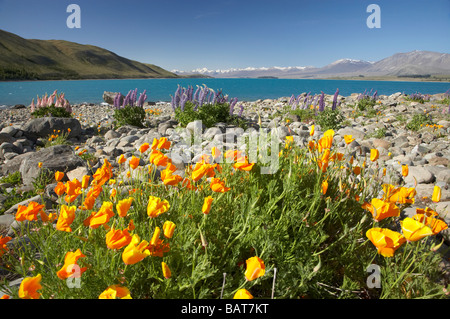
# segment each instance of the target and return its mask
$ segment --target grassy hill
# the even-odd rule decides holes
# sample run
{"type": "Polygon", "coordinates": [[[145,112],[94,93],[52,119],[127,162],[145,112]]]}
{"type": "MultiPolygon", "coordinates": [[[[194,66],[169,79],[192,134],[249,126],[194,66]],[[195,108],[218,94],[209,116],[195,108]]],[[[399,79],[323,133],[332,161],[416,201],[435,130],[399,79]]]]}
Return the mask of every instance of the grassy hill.
{"type": "Polygon", "coordinates": [[[28,40],[0,29],[0,80],[48,80],[71,79],[93,79],[148,78],[174,78],[179,76],[154,65],[142,63],[124,58],[110,51],[91,45],[84,45],[62,40],[28,40]]]}

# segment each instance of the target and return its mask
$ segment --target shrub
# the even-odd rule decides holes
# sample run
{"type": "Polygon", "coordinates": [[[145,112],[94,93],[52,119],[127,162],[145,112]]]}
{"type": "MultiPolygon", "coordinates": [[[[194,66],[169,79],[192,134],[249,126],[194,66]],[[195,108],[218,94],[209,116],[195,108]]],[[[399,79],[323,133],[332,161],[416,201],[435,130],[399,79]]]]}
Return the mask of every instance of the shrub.
{"type": "Polygon", "coordinates": [[[50,97],[46,94],[41,97],[43,98],[37,97],[37,104],[33,99],[30,107],[32,112],[31,115],[35,117],[44,117],[48,116],[59,117],[63,117],[67,118],[72,117],[72,109],[69,102],[65,97],[65,92],[59,95],[56,89],[50,97]]]}
{"type": "Polygon", "coordinates": [[[186,126],[190,122],[197,120],[201,120],[206,127],[210,127],[219,122],[223,122],[241,127],[246,128],[246,123],[242,117],[243,105],[240,105],[238,115],[234,114],[235,107],[238,101],[238,98],[233,98],[228,102],[228,96],[223,95],[222,91],[220,90],[216,92],[205,85],[204,87],[199,87],[194,94],[192,86],[186,89],[179,86],[172,99],[171,104],[177,120],[182,126],[186,126]]]}
{"type": "Polygon", "coordinates": [[[114,99],[114,106],[115,108],[114,113],[115,125],[118,127],[126,125],[130,125],[142,128],[144,124],[146,113],[143,107],[145,100],[147,99],[146,90],[144,90],[140,95],[138,99],[137,94],[137,88],[134,90],[130,90],[126,96],[122,97],[121,93],[117,94],[114,99]]]}
{"type": "Polygon", "coordinates": [[[426,102],[430,101],[430,96],[419,93],[416,92],[404,98],[408,101],[412,101],[422,103],[422,104],[426,102]]]}
{"type": "Polygon", "coordinates": [[[407,123],[406,128],[413,131],[417,131],[423,126],[428,125],[426,124],[431,125],[433,124],[433,119],[432,121],[431,115],[427,115],[422,113],[416,113],[411,120],[407,123]]]}
{"type": "Polygon", "coordinates": [[[324,131],[331,129],[338,129],[342,124],[344,120],[344,117],[338,109],[333,110],[330,108],[325,108],[322,112],[318,112],[316,118],[315,122],[319,125],[320,125],[321,129],[324,131]]]}
{"type": "Polygon", "coordinates": [[[146,114],[144,109],[139,107],[133,106],[126,106],[119,109],[114,109],[114,116],[116,127],[118,127],[126,125],[130,125],[142,128],[144,126],[144,122],[146,114]]]}

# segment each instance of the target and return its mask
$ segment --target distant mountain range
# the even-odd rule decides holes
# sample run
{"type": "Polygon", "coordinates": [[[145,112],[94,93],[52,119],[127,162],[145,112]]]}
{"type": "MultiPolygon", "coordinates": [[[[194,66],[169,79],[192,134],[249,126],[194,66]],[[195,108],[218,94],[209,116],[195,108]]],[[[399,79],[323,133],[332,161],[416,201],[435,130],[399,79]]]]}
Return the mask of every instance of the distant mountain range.
{"type": "Polygon", "coordinates": [[[352,59],[341,59],[323,67],[308,66],[247,68],[220,70],[209,70],[205,68],[196,69],[188,72],[177,70],[170,72],[156,65],[138,62],[125,58],[105,49],[91,45],[84,45],[62,40],[45,40],[25,39],[12,33],[0,30],[0,80],[50,80],[73,79],[112,79],[135,78],[184,78],[191,77],[242,78],[321,78],[402,77],[441,79],[450,81],[450,54],[427,51],[414,51],[406,53],[398,53],[376,62],[371,62],[352,59]]]}
{"type": "Polygon", "coordinates": [[[179,75],[202,74],[207,76],[225,78],[253,78],[266,77],[289,78],[322,78],[345,77],[406,77],[425,78],[433,76],[446,76],[450,75],[450,54],[427,51],[414,51],[406,53],[398,53],[376,62],[372,62],[352,59],[341,59],[323,67],[315,67],[309,66],[303,67],[299,66],[293,67],[269,67],[255,68],[251,67],[239,69],[217,70],[209,70],[205,68],[198,69],[187,72],[185,71],[173,70],[172,72],[179,75]]]}
{"type": "Polygon", "coordinates": [[[140,78],[175,78],[179,76],[155,65],[142,63],[124,58],[110,51],[91,45],[82,45],[77,43],[60,40],[28,40],[0,29],[0,80],[14,80],[89,79],[140,78]]]}

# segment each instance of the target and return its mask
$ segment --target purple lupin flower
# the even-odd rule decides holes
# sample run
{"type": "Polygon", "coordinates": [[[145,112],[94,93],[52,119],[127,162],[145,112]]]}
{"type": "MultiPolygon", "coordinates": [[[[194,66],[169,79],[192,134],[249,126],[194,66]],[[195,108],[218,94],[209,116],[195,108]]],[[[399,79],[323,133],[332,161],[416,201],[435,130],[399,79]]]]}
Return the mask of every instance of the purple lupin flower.
{"type": "Polygon", "coordinates": [[[146,99],[147,99],[146,90],[144,90],[143,93],[141,93],[138,100],[137,105],[138,106],[142,108],[146,99]]]}
{"type": "Polygon", "coordinates": [[[237,98],[233,98],[232,100],[231,98],[230,106],[230,110],[229,115],[232,116],[233,116],[234,110],[234,108],[236,104],[238,101],[238,99],[237,98]]]}
{"type": "Polygon", "coordinates": [[[290,106],[293,106],[294,100],[295,102],[295,97],[293,93],[288,103],[290,106]]]}
{"type": "Polygon", "coordinates": [[[129,91],[127,95],[125,97],[123,101],[123,103],[122,107],[126,107],[126,106],[130,105],[130,99],[131,91],[129,91]]]}
{"type": "Polygon", "coordinates": [[[244,105],[241,103],[239,107],[240,107],[240,110],[238,116],[241,117],[244,109],[244,105]]]}
{"type": "Polygon", "coordinates": [[[184,111],[185,104],[188,100],[188,95],[189,94],[185,93],[181,96],[180,103],[180,107],[181,111],[184,111]]]}
{"type": "Polygon", "coordinates": [[[324,92],[322,91],[319,102],[319,112],[323,112],[325,108],[324,96],[324,92]]]}
{"type": "Polygon", "coordinates": [[[332,104],[332,110],[335,110],[337,106],[337,100],[339,92],[339,89],[337,89],[334,95],[333,101],[332,104]]]}

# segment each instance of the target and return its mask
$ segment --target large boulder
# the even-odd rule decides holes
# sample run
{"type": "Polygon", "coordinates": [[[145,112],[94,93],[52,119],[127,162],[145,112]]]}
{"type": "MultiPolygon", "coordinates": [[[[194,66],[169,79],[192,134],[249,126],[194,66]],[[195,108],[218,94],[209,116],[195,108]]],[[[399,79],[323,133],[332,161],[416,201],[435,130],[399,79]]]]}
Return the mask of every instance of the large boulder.
{"type": "Polygon", "coordinates": [[[72,118],[46,117],[39,118],[33,119],[24,124],[21,129],[26,137],[30,139],[34,140],[40,137],[45,138],[52,134],[59,131],[67,133],[67,132],[70,127],[70,132],[67,138],[72,138],[77,137],[81,134],[82,128],[80,123],[78,119],[72,118]]]}
{"type": "Polygon", "coordinates": [[[52,172],[60,171],[66,173],[86,164],[79,156],[75,155],[72,149],[69,145],[58,145],[51,147],[42,149],[27,156],[21,163],[19,170],[22,176],[23,183],[26,185],[30,185],[33,183],[34,179],[38,177],[41,170],[45,169],[52,172]],[[38,168],[39,161],[43,163],[42,168],[38,168]]]}
{"type": "MultiPolygon", "coordinates": [[[[102,96],[104,101],[109,104],[112,105],[114,104],[114,100],[117,94],[120,94],[117,92],[112,92],[104,91],[103,96],[102,96]]],[[[122,104],[124,98],[122,95],[120,103],[121,102],[122,104]]]]}

